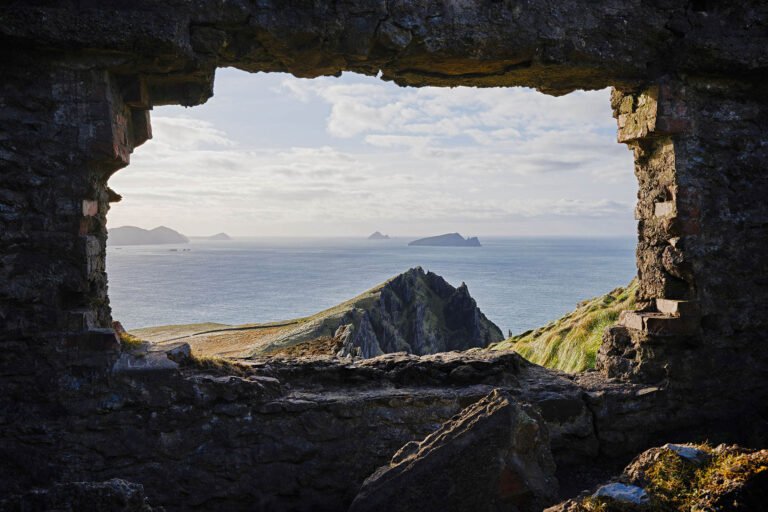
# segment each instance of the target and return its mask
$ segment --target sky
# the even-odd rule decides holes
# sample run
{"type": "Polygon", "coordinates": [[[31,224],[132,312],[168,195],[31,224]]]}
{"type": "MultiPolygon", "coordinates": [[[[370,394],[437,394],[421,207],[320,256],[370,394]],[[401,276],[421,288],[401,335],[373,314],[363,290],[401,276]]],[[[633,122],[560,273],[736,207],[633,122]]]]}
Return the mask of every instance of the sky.
{"type": "Polygon", "coordinates": [[[153,139],[135,150],[129,166],[115,174],[108,184],[124,198],[109,211],[108,227],[132,225],[148,228],[164,225],[188,235],[205,235],[224,231],[233,236],[366,236],[376,230],[395,236],[425,236],[457,231],[466,236],[589,236],[633,235],[633,209],[637,190],[631,153],[616,141],[616,125],[610,111],[609,90],[586,92],[578,91],[557,99],[526,88],[402,88],[377,78],[345,73],[340,77],[299,79],[286,74],[250,74],[232,69],[218,69],[213,96],[206,104],[192,108],[172,106],[155,108],[152,113],[153,139]]]}

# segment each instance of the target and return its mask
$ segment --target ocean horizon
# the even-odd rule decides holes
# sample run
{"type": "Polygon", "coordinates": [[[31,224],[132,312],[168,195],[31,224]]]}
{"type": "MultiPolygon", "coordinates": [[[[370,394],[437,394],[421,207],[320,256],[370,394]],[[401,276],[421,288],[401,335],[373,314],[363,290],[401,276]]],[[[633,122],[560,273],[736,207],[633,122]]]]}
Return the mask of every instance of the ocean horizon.
{"type": "Polygon", "coordinates": [[[481,310],[505,333],[515,334],[544,325],[574,308],[578,302],[626,285],[636,274],[634,237],[522,237],[481,237],[482,247],[416,247],[407,245],[414,237],[397,237],[377,241],[347,237],[237,237],[229,241],[193,240],[187,244],[124,246],[107,246],[107,267],[112,316],[128,329],[174,324],[213,322],[228,324],[263,323],[311,315],[345,301],[416,265],[442,276],[455,287],[465,282],[481,310]]]}

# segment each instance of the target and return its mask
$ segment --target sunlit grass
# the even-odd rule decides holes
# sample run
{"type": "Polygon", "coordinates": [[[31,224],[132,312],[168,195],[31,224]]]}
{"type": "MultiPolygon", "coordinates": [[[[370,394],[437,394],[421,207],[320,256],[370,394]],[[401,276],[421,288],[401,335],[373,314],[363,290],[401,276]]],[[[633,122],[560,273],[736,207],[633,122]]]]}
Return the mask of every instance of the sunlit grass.
{"type": "Polygon", "coordinates": [[[534,363],[572,373],[594,368],[597,354],[605,329],[616,322],[621,311],[634,309],[638,284],[636,278],[626,288],[618,288],[605,295],[580,303],[575,310],[541,328],[514,336],[492,346],[492,350],[514,350],[534,363]]]}
{"type": "Polygon", "coordinates": [[[124,331],[116,331],[120,339],[122,345],[124,349],[129,350],[135,350],[141,347],[145,342],[145,341],[140,338],[129,333],[123,330],[124,331]]]}
{"type": "MultiPolygon", "coordinates": [[[[644,465],[641,484],[650,497],[650,502],[644,510],[663,512],[725,510],[716,505],[719,500],[745,482],[759,478],[768,470],[768,455],[765,451],[751,452],[732,447],[715,448],[707,444],[693,445],[708,455],[709,459],[699,464],[687,460],[668,449],[660,449],[648,465],[644,465]]],[[[574,511],[597,512],[621,510],[615,502],[609,504],[601,498],[590,497],[582,500],[574,511]]]]}
{"type": "Polygon", "coordinates": [[[218,374],[244,376],[248,374],[248,366],[220,357],[212,356],[202,356],[193,354],[190,358],[189,362],[191,366],[199,370],[210,371],[218,374]]]}

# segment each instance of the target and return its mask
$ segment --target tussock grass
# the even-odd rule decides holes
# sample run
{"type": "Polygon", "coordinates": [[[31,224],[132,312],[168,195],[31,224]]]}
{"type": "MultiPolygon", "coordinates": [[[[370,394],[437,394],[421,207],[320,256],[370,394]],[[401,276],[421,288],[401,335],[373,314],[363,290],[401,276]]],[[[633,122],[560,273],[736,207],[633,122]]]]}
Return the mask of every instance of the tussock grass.
{"type": "Polygon", "coordinates": [[[212,356],[201,356],[192,354],[189,364],[196,369],[208,371],[218,374],[225,375],[234,375],[242,377],[249,373],[249,368],[245,365],[220,357],[212,356]]]}
{"type": "Polygon", "coordinates": [[[139,349],[145,342],[144,340],[125,331],[116,331],[121,341],[124,350],[130,350],[128,351],[139,349]]]}
{"type": "Polygon", "coordinates": [[[605,295],[580,303],[575,310],[541,328],[513,336],[490,347],[493,350],[513,350],[534,363],[572,373],[583,371],[594,367],[598,349],[602,341],[602,336],[605,329],[616,322],[621,311],[634,309],[638,284],[636,278],[626,287],[616,289],[605,295]]]}

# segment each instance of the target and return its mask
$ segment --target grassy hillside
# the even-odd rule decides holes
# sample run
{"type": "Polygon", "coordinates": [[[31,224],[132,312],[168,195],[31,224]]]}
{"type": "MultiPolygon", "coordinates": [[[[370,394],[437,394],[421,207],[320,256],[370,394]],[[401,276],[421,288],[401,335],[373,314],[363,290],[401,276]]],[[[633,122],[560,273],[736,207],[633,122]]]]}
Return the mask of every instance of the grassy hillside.
{"type": "Polygon", "coordinates": [[[580,303],[575,310],[543,327],[514,336],[492,346],[491,350],[514,350],[534,363],[568,372],[578,372],[594,367],[597,351],[600,345],[605,328],[615,323],[621,311],[634,309],[636,293],[639,285],[635,278],[627,287],[616,289],[605,295],[580,303]]]}
{"type": "Polygon", "coordinates": [[[472,347],[485,347],[504,338],[501,331],[478,310],[465,285],[455,288],[439,276],[417,266],[349,300],[311,316],[265,324],[248,324],[233,326],[213,323],[163,326],[133,330],[130,334],[159,346],[174,346],[181,342],[189,343],[194,355],[202,357],[219,357],[242,358],[270,355],[331,355],[340,353],[371,357],[382,353],[404,351],[421,354],[472,347]]]}
{"type": "Polygon", "coordinates": [[[258,324],[229,325],[214,323],[207,323],[150,327],[132,330],[129,334],[158,345],[173,345],[181,341],[189,343],[194,354],[201,357],[231,357],[240,358],[260,354],[278,353],[294,345],[301,344],[319,338],[325,338],[332,335],[337,326],[339,318],[347,311],[356,307],[365,308],[377,299],[379,293],[385,282],[349,300],[311,316],[275,322],[258,324]]]}

